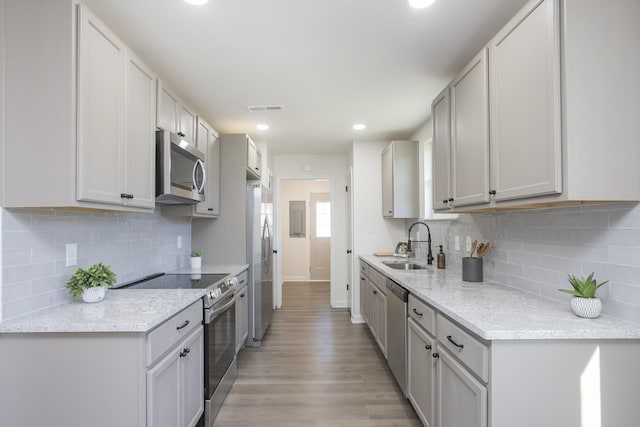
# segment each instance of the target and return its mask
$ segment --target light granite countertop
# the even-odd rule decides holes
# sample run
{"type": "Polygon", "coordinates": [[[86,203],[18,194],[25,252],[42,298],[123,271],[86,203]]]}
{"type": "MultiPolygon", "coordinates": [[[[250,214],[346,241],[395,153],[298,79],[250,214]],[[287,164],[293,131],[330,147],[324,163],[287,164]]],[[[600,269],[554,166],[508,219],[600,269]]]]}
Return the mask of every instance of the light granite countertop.
{"type": "Polygon", "coordinates": [[[569,305],[485,280],[479,283],[464,282],[461,278],[461,271],[457,269],[438,270],[435,265],[423,270],[396,270],[386,266],[382,262],[386,260],[400,261],[392,257],[377,257],[370,254],[359,257],[380,272],[400,284],[411,293],[485,340],[554,339],[640,339],[640,325],[603,315],[596,319],[582,319],[573,314],[569,305]]]}
{"type": "Polygon", "coordinates": [[[206,292],[202,289],[164,289],[160,290],[128,289],[124,290],[108,289],[104,301],[97,303],[88,304],[80,301],[74,301],[56,306],[48,309],[0,322],[0,333],[63,333],[86,332],[148,332],[169,318],[203,297],[206,292]]]}

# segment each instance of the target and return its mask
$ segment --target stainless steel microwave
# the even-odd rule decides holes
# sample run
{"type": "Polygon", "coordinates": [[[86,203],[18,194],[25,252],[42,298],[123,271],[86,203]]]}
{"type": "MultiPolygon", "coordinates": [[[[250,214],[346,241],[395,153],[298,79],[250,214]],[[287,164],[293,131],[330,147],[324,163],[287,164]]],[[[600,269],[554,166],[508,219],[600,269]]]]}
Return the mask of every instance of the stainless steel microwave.
{"type": "Polygon", "coordinates": [[[156,204],[162,205],[194,204],[204,200],[204,188],[206,180],[205,155],[199,151],[177,134],[161,130],[156,130],[156,204]]]}

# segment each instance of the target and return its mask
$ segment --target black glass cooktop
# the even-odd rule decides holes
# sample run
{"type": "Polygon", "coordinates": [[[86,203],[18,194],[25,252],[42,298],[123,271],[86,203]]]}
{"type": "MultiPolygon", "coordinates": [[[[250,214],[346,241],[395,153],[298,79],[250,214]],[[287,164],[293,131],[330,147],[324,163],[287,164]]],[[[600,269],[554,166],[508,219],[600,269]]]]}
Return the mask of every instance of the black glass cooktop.
{"type": "Polygon", "coordinates": [[[164,274],[124,285],[118,289],[180,289],[207,288],[215,284],[228,276],[228,274],[200,274],[196,275],[184,274],[164,274]]]}

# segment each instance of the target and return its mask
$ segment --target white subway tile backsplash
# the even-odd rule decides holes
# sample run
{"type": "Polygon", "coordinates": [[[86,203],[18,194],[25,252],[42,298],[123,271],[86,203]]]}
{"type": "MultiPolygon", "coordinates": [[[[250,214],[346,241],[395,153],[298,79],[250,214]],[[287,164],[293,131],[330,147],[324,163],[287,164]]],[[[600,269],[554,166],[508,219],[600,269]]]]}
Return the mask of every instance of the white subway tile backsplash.
{"type": "Polygon", "coordinates": [[[447,222],[430,222],[430,227],[441,230],[448,236],[446,249],[448,266],[458,269],[460,256],[469,256],[463,251],[453,251],[453,236],[484,236],[483,240],[491,242],[492,248],[485,257],[484,273],[485,278],[559,301],[568,301],[570,296],[558,291],[559,288],[568,288],[567,273],[586,276],[594,271],[598,281],[611,280],[610,284],[600,289],[598,295],[603,301],[603,312],[624,319],[640,322],[640,205],[636,203],[620,203],[489,214],[461,215],[458,220],[447,222]]]}
{"type": "Polygon", "coordinates": [[[2,275],[1,290],[2,318],[6,319],[61,303],[70,299],[68,291],[64,286],[77,267],[85,268],[97,262],[104,262],[112,267],[119,283],[130,281],[150,274],[170,270],[188,264],[189,260],[191,225],[189,219],[170,219],[162,217],[159,212],[148,214],[98,213],[44,209],[1,209],[2,222],[2,275]],[[78,243],[78,265],[70,268],[65,265],[65,247],[67,243],[78,243]],[[175,243],[178,235],[184,236],[183,249],[177,249],[175,243]]]}

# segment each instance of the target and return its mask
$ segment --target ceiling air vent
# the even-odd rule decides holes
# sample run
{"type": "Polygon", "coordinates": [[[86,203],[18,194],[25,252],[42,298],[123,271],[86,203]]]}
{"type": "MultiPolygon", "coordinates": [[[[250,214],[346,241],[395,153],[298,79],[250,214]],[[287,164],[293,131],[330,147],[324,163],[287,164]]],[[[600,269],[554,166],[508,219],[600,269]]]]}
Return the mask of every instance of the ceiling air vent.
{"type": "Polygon", "coordinates": [[[252,106],[248,106],[247,108],[249,112],[262,112],[281,111],[285,108],[281,105],[254,105],[252,106]]]}

